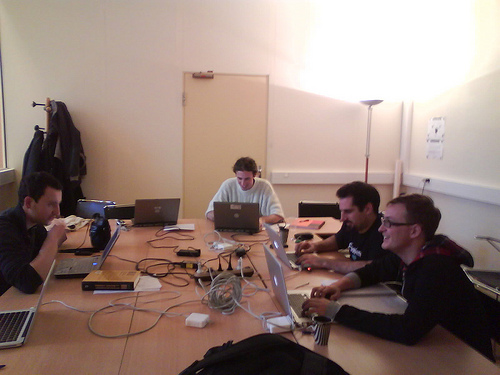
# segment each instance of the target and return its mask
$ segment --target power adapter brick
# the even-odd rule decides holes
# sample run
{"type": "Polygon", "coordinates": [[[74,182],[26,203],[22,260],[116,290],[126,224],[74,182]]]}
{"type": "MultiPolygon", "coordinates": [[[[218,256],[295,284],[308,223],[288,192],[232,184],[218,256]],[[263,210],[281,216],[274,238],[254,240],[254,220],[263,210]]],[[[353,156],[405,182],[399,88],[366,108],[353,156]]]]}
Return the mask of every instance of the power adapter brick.
{"type": "Polygon", "coordinates": [[[266,324],[267,322],[267,331],[271,333],[278,333],[292,331],[293,329],[293,323],[290,317],[286,316],[279,316],[281,317],[276,317],[268,319],[267,318],[266,324]]]}
{"type": "Polygon", "coordinates": [[[198,313],[192,313],[186,318],[185,322],[186,326],[196,327],[199,328],[203,328],[208,324],[209,320],[209,315],[198,313]]]}

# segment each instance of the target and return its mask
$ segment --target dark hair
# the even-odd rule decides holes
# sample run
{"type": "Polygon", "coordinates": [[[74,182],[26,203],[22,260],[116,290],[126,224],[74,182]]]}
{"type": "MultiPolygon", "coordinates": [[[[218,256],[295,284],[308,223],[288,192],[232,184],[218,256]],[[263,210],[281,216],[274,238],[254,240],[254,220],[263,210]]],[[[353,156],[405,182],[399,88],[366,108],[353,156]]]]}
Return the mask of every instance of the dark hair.
{"type": "Polygon", "coordinates": [[[22,180],[18,191],[19,203],[23,204],[25,197],[28,196],[32,198],[37,202],[43,195],[47,187],[53,188],[57,190],[62,190],[62,186],[60,182],[54,177],[50,174],[46,172],[36,172],[24,177],[22,180]]]}
{"type": "Polygon", "coordinates": [[[240,157],[236,162],[233,167],[233,172],[235,173],[238,171],[245,171],[252,172],[254,176],[258,173],[257,165],[254,159],[253,159],[249,157],[240,157]]]}
{"type": "Polygon", "coordinates": [[[434,204],[433,200],[427,196],[419,194],[411,194],[409,195],[402,195],[391,200],[387,205],[398,204],[404,204],[406,211],[406,218],[407,222],[421,225],[425,236],[425,240],[428,241],[432,239],[438,227],[441,217],[441,212],[434,204]]]}
{"type": "Polygon", "coordinates": [[[380,196],[376,188],[366,183],[359,181],[355,181],[345,185],[338,189],[336,194],[338,198],[343,198],[352,197],[353,201],[353,205],[358,207],[359,210],[363,210],[368,203],[372,204],[374,212],[378,213],[379,208],[380,204],[380,196]]]}

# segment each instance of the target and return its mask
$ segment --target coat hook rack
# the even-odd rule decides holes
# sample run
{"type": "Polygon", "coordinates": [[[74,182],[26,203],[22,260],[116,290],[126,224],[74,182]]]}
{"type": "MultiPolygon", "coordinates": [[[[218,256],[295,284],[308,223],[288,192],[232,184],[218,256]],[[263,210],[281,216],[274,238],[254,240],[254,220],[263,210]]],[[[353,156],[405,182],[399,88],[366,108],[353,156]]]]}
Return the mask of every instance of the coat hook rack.
{"type": "Polygon", "coordinates": [[[34,100],[32,103],[32,107],[39,106],[44,106],[44,110],[46,111],[46,126],[47,132],[49,131],[49,127],[51,114],[52,110],[51,101],[49,97],[47,97],[46,100],[45,104],[41,103],[36,103],[34,100]]]}

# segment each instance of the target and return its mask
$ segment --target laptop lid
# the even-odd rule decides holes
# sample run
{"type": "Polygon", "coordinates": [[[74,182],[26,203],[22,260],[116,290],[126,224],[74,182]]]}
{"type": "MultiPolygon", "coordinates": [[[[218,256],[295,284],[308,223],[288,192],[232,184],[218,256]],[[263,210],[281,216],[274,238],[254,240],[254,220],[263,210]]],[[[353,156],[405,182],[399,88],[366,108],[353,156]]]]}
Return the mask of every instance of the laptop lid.
{"type": "Polygon", "coordinates": [[[260,226],[259,222],[260,212],[258,203],[228,202],[214,202],[214,222],[215,230],[219,231],[223,231],[246,232],[251,234],[260,232],[260,226]]]}
{"type": "Polygon", "coordinates": [[[117,221],[116,227],[114,232],[107,244],[100,257],[96,269],[100,269],[102,265],[108,256],[115,244],[121,232],[121,222],[117,221]]]}
{"type": "Polygon", "coordinates": [[[135,201],[134,218],[134,226],[152,226],[173,225],[177,224],[180,202],[180,198],[172,198],[170,199],[139,199],[135,201]]]}
{"type": "Polygon", "coordinates": [[[114,246],[121,232],[121,222],[117,220],[117,224],[114,232],[101,254],[102,255],[85,258],[76,258],[64,259],[59,262],[54,272],[55,277],[60,278],[69,278],[84,277],[89,274],[93,270],[99,270],[114,246]]]}
{"type": "Polygon", "coordinates": [[[305,294],[305,292],[297,290],[289,293],[287,290],[283,270],[281,264],[275,256],[271,252],[268,246],[264,244],[264,249],[273,291],[274,294],[285,313],[288,316],[295,322],[299,324],[310,322],[310,318],[301,316],[301,311],[294,311],[291,307],[289,300],[289,294],[305,294]]]}
{"type": "Polygon", "coordinates": [[[55,260],[54,260],[41,289],[36,305],[28,309],[4,311],[0,311],[0,337],[2,338],[0,341],[0,349],[18,347],[27,342],[29,335],[34,324],[35,319],[51,276],[55,266],[55,260]],[[7,321],[10,321],[14,315],[18,317],[22,314],[22,320],[20,320],[15,324],[7,324],[7,321]]]}
{"type": "Polygon", "coordinates": [[[295,270],[300,269],[298,265],[288,257],[287,253],[283,245],[280,234],[273,229],[272,226],[266,223],[264,227],[267,233],[272,246],[273,247],[278,258],[288,267],[295,270]]]}
{"type": "Polygon", "coordinates": [[[467,276],[472,283],[480,286],[491,291],[496,294],[499,294],[500,288],[500,271],[475,270],[471,270],[469,269],[463,268],[467,276]]]}

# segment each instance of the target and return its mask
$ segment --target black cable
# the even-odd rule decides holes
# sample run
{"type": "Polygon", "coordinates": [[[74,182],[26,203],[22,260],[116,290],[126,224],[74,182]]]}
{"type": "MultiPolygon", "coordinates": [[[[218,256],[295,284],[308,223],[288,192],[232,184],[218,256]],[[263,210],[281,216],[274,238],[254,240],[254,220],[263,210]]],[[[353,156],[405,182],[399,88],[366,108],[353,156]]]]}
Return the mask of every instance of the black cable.
{"type": "MultiPolygon", "coordinates": [[[[81,249],[84,244],[86,241],[90,229],[91,223],[94,221],[92,220],[91,220],[84,225],[85,226],[87,226],[84,236],[84,238],[80,245],[78,247],[69,249],[62,249],[58,251],[61,253],[73,253],[77,250],[81,249]]],[[[100,250],[95,249],[95,252],[97,252],[100,250]]]]}
{"type": "Polygon", "coordinates": [[[173,262],[167,259],[159,258],[144,258],[137,262],[136,263],[136,270],[140,272],[149,276],[154,277],[167,284],[178,287],[184,287],[189,285],[190,280],[177,275],[189,276],[189,279],[193,277],[185,268],[183,272],[174,272],[177,266],[181,266],[182,262],[173,262]],[[162,266],[167,268],[167,272],[160,272],[152,271],[152,268],[159,267],[162,266]],[[169,276],[183,282],[180,284],[174,283],[170,281],[164,279],[169,276]],[[142,266],[142,263],[147,261],[157,262],[147,266],[142,266]]]}
{"type": "Polygon", "coordinates": [[[186,240],[191,240],[189,241],[196,239],[192,236],[187,234],[167,232],[163,234],[160,232],[164,232],[162,228],[155,233],[155,236],[159,238],[157,238],[146,241],[151,247],[156,248],[163,248],[176,250],[179,246],[177,245],[166,245],[156,246],[152,243],[166,239],[172,239],[181,241],[186,240]]]}

